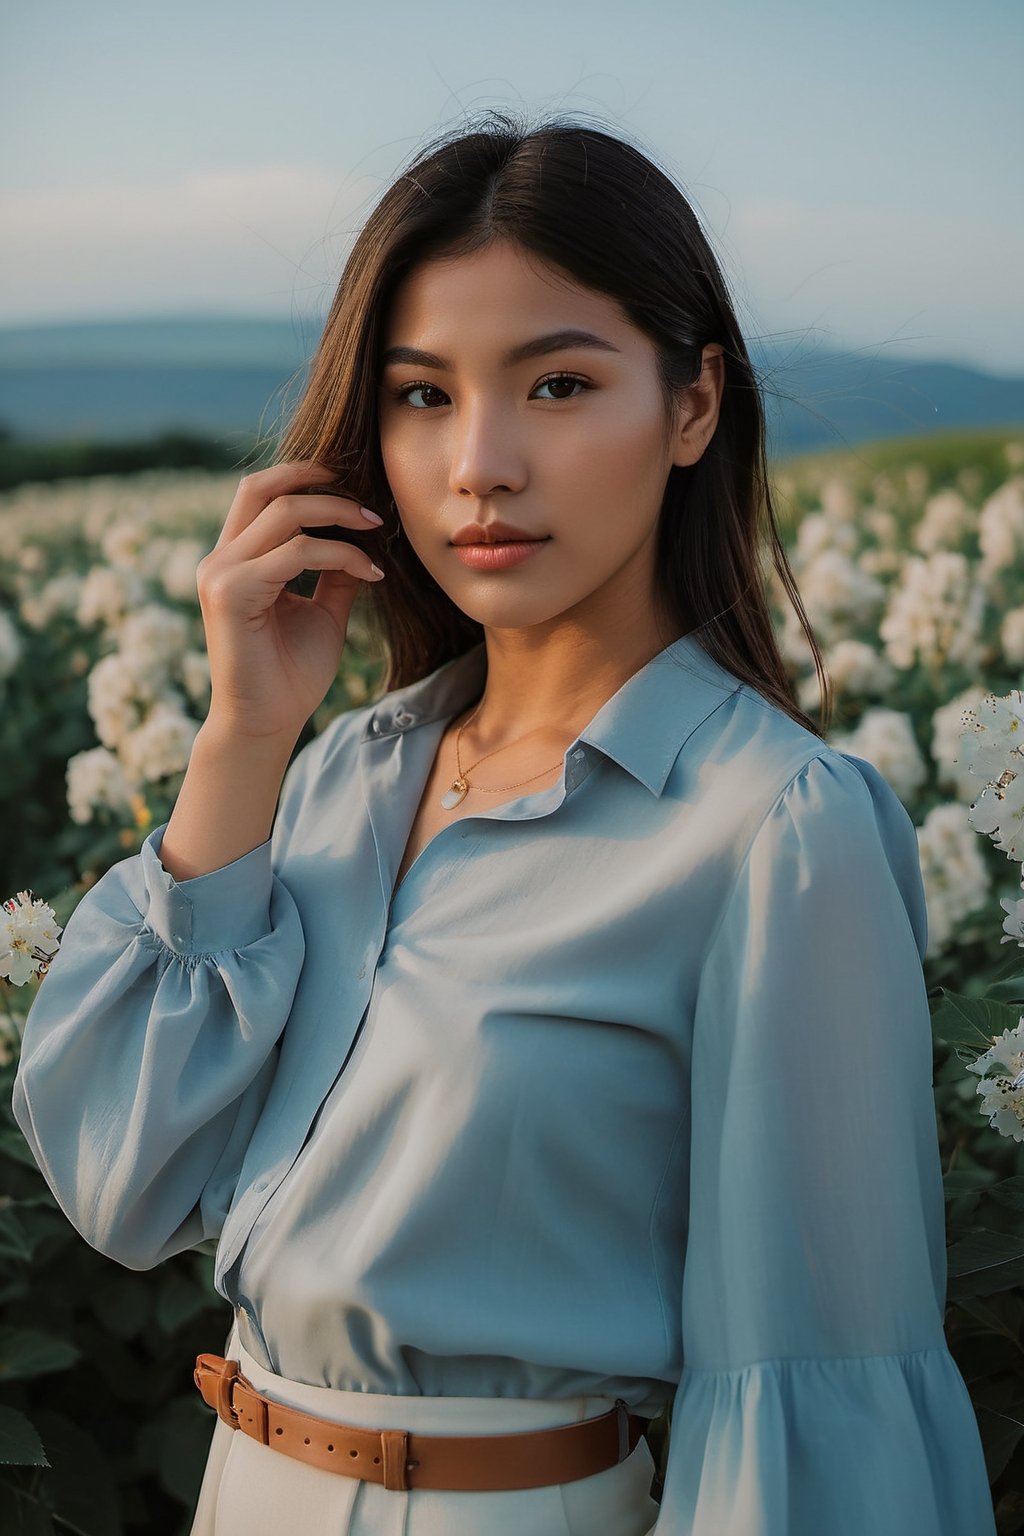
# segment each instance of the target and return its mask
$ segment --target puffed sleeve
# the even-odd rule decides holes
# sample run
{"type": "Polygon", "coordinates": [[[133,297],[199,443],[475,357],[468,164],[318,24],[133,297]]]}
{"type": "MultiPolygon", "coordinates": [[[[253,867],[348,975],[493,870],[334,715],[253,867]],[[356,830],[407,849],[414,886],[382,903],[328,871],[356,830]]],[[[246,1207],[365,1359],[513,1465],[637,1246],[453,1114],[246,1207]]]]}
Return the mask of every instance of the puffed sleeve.
{"type": "Polygon", "coordinates": [[[995,1516],[971,1397],[943,1336],[946,1266],[943,1190],[932,1084],[932,1034],[922,960],[926,945],[926,912],[914,823],[879,771],[863,760],[828,747],[793,776],[754,835],[706,954],[697,998],[692,1059],[691,1203],[682,1300],[683,1371],[674,1401],[659,1536],[995,1536],[995,1516]]]}
{"type": "MultiPolygon", "coordinates": [[[[54,1196],[73,1225],[92,1246],[130,1269],[145,1270],[183,1249],[213,1250],[227,1214],[247,1144],[268,1092],[304,957],[305,941],[296,902],[272,866],[272,838],[218,870],[177,883],[159,861],[165,822],[149,834],[138,853],[115,864],[83,895],[64,928],[59,949],[37,992],[25,1023],[12,1101],[13,1113],[54,1196]]],[[[308,762],[311,743],[293,761],[284,778],[277,819],[290,811],[308,762]]]]}

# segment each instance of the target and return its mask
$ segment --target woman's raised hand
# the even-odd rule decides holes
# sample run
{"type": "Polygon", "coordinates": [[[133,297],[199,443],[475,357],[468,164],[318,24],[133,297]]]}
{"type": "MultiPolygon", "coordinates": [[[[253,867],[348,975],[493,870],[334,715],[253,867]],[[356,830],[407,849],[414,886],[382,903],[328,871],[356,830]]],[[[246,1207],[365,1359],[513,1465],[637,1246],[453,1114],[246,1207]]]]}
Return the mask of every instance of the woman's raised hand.
{"type": "Polygon", "coordinates": [[[211,671],[210,722],[238,737],[297,739],[306,721],[324,698],[340,664],[352,606],[363,581],[381,579],[367,553],[346,540],[302,533],[302,526],[341,526],[369,532],[377,524],[365,517],[357,501],[339,494],[303,494],[308,488],[338,480],[336,472],[315,461],[290,461],[242,476],[215,547],[198,563],[197,584],[211,671]],[[305,570],[320,570],[314,594],[309,599],[285,590],[286,584],[305,570]]]}

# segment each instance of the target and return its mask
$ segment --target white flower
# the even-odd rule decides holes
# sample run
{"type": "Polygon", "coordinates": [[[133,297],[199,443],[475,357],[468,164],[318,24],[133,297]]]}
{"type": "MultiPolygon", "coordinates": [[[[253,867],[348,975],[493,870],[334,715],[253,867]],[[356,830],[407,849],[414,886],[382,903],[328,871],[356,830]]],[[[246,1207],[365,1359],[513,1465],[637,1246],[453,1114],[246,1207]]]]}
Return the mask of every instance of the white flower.
{"type": "MultiPolygon", "coordinates": [[[[848,638],[840,640],[825,650],[823,659],[837,695],[856,696],[883,695],[893,687],[896,676],[895,668],[867,642],[848,638]]],[[[818,684],[816,674],[801,685],[801,707],[806,708],[816,705],[818,697],[818,684]]]]}
{"type": "Polygon", "coordinates": [[[0,922],[0,975],[15,985],[23,985],[35,976],[43,976],[59,946],[58,934],[62,931],[61,925],[56,924],[54,910],[29,891],[19,891],[16,897],[3,901],[0,922]]]}
{"type": "Polygon", "coordinates": [[[836,526],[856,519],[858,505],[856,491],[846,478],[833,477],[825,481],[820,491],[820,500],[824,516],[836,526]]]}
{"type": "Polygon", "coordinates": [[[955,490],[945,489],[934,494],[926,501],[923,516],[913,529],[911,541],[916,549],[927,555],[941,548],[956,547],[974,523],[974,515],[965,497],[955,490]]]}
{"type": "Polygon", "coordinates": [[[120,762],[114,753],[102,746],[79,752],[71,757],[66,768],[67,800],[71,819],[79,825],[91,822],[93,810],[98,807],[105,807],[120,813],[132,810],[132,790],[120,762]]]}
{"type": "Polygon", "coordinates": [[[934,806],[917,830],[919,856],[928,917],[928,958],[939,954],[950,945],[962,920],[983,905],[989,895],[991,878],[974,834],[968,825],[963,806],[955,802],[934,806]]]}
{"type": "Polygon", "coordinates": [[[116,652],[100,658],[91,669],[87,681],[87,707],[101,742],[109,748],[116,748],[125,734],[141,722],[145,706],[155,699],[156,691],[146,676],[137,674],[126,656],[116,652]]]}
{"type": "Polygon", "coordinates": [[[985,581],[1016,562],[1024,551],[1024,476],[1016,475],[1009,479],[988,497],[980,510],[978,522],[979,545],[982,557],[979,566],[980,578],[985,581]]]}
{"type": "Polygon", "coordinates": [[[156,703],[143,723],[126,734],[119,743],[119,753],[128,778],[136,785],[152,782],[186,769],[192,746],[199,729],[199,723],[185,714],[176,699],[164,698],[156,703]]]}
{"type": "Polygon", "coordinates": [[[1024,663],[1024,605],[1010,609],[1005,613],[999,631],[1000,644],[1005,659],[1014,664],[1024,663]]]}
{"type": "Polygon", "coordinates": [[[968,810],[968,821],[975,831],[989,835],[994,845],[1016,862],[1024,862],[1024,774],[1015,774],[1006,785],[988,785],[968,810]]]}
{"type": "Polygon", "coordinates": [[[831,643],[848,635],[851,630],[872,623],[885,598],[884,586],[841,550],[833,547],[820,551],[801,572],[800,594],[810,622],[820,642],[831,643]]]}
{"type": "Polygon", "coordinates": [[[144,522],[134,518],[123,518],[113,523],[104,530],[100,540],[100,547],[107,561],[113,566],[137,570],[142,570],[141,557],[151,536],[144,522]]]}
{"type": "Polygon", "coordinates": [[[205,651],[192,649],[183,653],[180,663],[180,671],[185,690],[191,700],[200,704],[208,704],[211,690],[211,671],[209,657],[205,651]]]}
{"type": "Polygon", "coordinates": [[[197,567],[209,548],[204,542],[197,539],[178,539],[173,542],[157,575],[169,597],[176,601],[198,603],[197,580],[197,567]]]}
{"type": "Polygon", "coordinates": [[[82,582],[77,611],[78,622],[85,627],[101,623],[112,626],[128,611],[142,603],[145,595],[145,580],[138,572],[122,568],[93,566],[82,582]]]}
{"type": "Polygon", "coordinates": [[[997,698],[989,691],[975,709],[965,711],[960,756],[984,787],[968,809],[968,821],[975,831],[989,835],[996,847],[1018,862],[1024,859],[1024,760],[1021,749],[1024,738],[1024,694],[1014,689],[1008,696],[997,698]]]}
{"type": "Polygon", "coordinates": [[[986,690],[977,705],[964,711],[963,724],[960,740],[960,760],[984,783],[996,783],[1007,770],[1016,773],[1024,766],[1024,759],[1020,755],[1024,745],[1024,693],[1015,689],[1008,695],[997,698],[990,690],[986,690]]]}
{"type": "Polygon", "coordinates": [[[133,676],[141,681],[150,698],[166,684],[171,668],[178,663],[189,642],[190,626],[184,614],[157,603],[148,603],[130,612],[119,623],[116,630],[118,647],[133,676]]]}
{"type": "Polygon", "coordinates": [[[865,529],[872,534],[880,546],[895,548],[900,541],[899,525],[893,512],[887,508],[877,507],[869,507],[862,513],[860,521],[865,529]]]}
{"type": "Polygon", "coordinates": [[[878,628],[889,658],[898,668],[908,669],[919,663],[930,668],[953,662],[975,669],[982,661],[981,635],[986,598],[984,588],[975,580],[965,554],[941,549],[928,557],[910,556],[903,564],[900,582],[890,597],[888,609],[878,628]]]}
{"type": "Polygon", "coordinates": [[[885,777],[901,799],[908,800],[920,788],[927,778],[927,766],[916,740],[910,714],[882,706],[876,706],[866,710],[857,726],[852,732],[832,737],[833,746],[869,760],[885,777]]]}
{"type": "Polygon", "coordinates": [[[963,758],[962,739],[977,708],[985,698],[985,689],[979,685],[969,687],[934,710],[932,716],[931,755],[936,765],[936,777],[941,787],[954,789],[964,802],[970,803],[978,792],[979,781],[963,758]]]}
{"type": "MultiPolygon", "coordinates": [[[[1024,898],[1013,900],[1006,898],[1000,898],[1000,904],[1008,914],[1003,923],[1004,933],[1000,943],[1015,942],[1024,946],[1024,898]]],[[[1021,881],[1021,889],[1024,889],[1024,881],[1021,881]]]]}
{"type": "Polygon", "coordinates": [[[43,631],[55,617],[75,613],[79,604],[83,578],[74,573],[67,572],[52,577],[35,593],[29,592],[21,599],[20,610],[24,623],[36,631],[43,631]]]}
{"type": "Polygon", "coordinates": [[[987,1116],[991,1127],[1018,1142],[1024,1141],[1024,1016],[1013,1030],[1004,1030],[1002,1035],[994,1038],[993,1045],[973,1062],[967,1065],[968,1070],[982,1075],[976,1090],[983,1099],[981,1113],[987,1116]],[[991,1068],[997,1069],[990,1076],[985,1076],[991,1068]]]}
{"type": "Polygon", "coordinates": [[[852,554],[857,544],[857,529],[852,523],[837,523],[831,520],[823,513],[809,513],[802,518],[797,530],[797,538],[794,553],[796,565],[804,566],[826,549],[837,549],[846,554],[852,554]]]}

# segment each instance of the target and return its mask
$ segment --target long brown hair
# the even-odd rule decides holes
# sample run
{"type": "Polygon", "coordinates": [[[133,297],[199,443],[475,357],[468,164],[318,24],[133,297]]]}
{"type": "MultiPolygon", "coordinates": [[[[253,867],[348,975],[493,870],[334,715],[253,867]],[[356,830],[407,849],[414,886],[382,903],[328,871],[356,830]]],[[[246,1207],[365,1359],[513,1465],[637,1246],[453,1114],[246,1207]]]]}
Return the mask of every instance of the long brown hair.
{"type": "Polygon", "coordinates": [[[517,114],[491,109],[478,128],[433,139],[389,186],[360,230],[342,275],[302,393],[281,438],[274,460],[316,459],[338,470],[338,487],[385,516],[385,526],[358,541],[388,571],[385,582],[366,585],[357,600],[385,657],[384,691],[408,685],[482,641],[485,628],[464,613],[430,575],[402,533],[380,454],[377,399],[386,315],[397,284],[415,265],[433,256],[475,253],[496,240],[517,243],[586,287],[612,298],[655,346],[667,421],[680,392],[700,376],[702,346],[715,341],[724,348],[725,383],[716,430],[698,462],[669,470],[657,536],[655,603],[722,665],[819,737],[827,730],[832,711],[832,688],[782,544],[771,499],[761,392],[718,263],[691,207],[672,179],[637,148],[609,132],[560,116],[531,128],[517,114]],[[800,710],[775,638],[767,588],[767,553],[809,640],[820,683],[822,728],[800,710]]]}

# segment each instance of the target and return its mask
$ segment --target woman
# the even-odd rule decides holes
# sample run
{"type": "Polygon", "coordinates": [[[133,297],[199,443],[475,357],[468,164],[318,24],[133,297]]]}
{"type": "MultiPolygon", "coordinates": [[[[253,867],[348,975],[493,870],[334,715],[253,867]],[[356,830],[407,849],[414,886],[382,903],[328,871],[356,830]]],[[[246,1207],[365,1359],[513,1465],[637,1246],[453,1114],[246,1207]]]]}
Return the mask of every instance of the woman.
{"type": "Polygon", "coordinates": [[[760,393],[715,258],[680,190],[634,146],[571,121],[526,128],[503,118],[425,151],[384,195],[356,241],[277,465],[244,478],[199,578],[213,696],[171,817],[85,894],[27,1022],[16,1090],[17,1118],[66,1213],[92,1245],[138,1270],[191,1247],[216,1252],[216,1286],[236,1313],[224,1356],[200,1356],[196,1382],[218,1413],[194,1533],[323,1532],[543,1536],[986,1536],[995,1526],[973,1406],[944,1339],[944,1210],[932,1094],[924,897],[911,818],[871,764],[831,747],[795,705],[772,631],[762,549],[803,615],[770,507],[760,393]],[[293,756],[298,737],[337,673],[353,603],[364,592],[389,662],[383,697],[341,716],[293,756]],[[672,1435],[662,1489],[643,1427],[670,1403],[672,1435]],[[288,588],[303,569],[321,572],[311,600],[288,588]]]}

